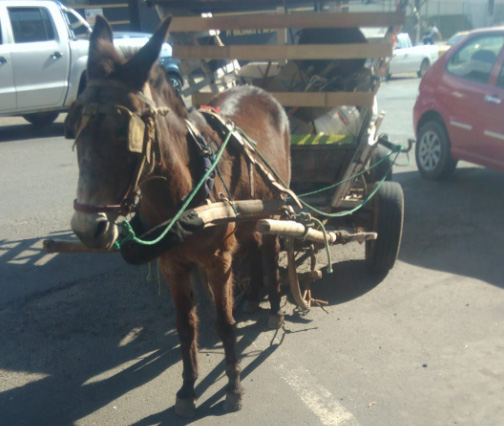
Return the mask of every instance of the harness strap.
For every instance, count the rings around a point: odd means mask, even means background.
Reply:
[[[294,192],[281,182],[275,178],[276,172],[270,164],[266,162],[254,144],[247,138],[242,137],[239,131],[236,130],[233,123],[226,122],[221,116],[206,108],[200,110],[209,124],[215,129],[216,127],[224,132],[232,132],[232,140],[239,144],[242,150],[246,156],[250,164],[256,166],[263,177],[268,182],[278,191],[291,197],[298,206],[302,209],[302,204]],[[251,181],[252,183],[252,171],[253,167],[248,168],[251,175]],[[251,184],[251,191],[254,191],[253,184]],[[257,161],[256,154],[261,160],[262,161]]]
[[[203,176],[211,169],[214,161],[214,156],[213,151],[199,131],[193,123],[187,119],[185,120],[189,138],[193,141],[199,150],[202,161]],[[216,175],[215,170],[213,170],[208,177],[191,204],[193,206],[201,204],[204,200],[209,198],[213,189]],[[181,201],[182,203],[186,199],[189,194],[187,194]]]

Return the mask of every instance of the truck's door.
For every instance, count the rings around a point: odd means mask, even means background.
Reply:
[[[23,110],[36,109],[40,107],[55,107],[63,105],[65,95],[67,90],[70,58],[68,53],[67,34],[58,34],[52,17],[48,7],[7,7],[14,40],[10,47],[17,97],[17,110]]]
[[[2,22],[2,12],[0,9],[0,112],[7,111],[13,111],[16,107],[16,98],[11,57],[9,49],[5,42],[7,41],[7,32],[5,29],[6,24]]]

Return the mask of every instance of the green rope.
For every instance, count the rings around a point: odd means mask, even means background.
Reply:
[[[397,146],[394,150],[388,152],[387,155],[372,165],[365,169],[360,172],[353,175],[348,178],[320,189],[299,195],[298,194],[298,198],[301,198],[321,193],[337,187],[366,173],[376,167],[380,164],[387,160],[395,153],[399,154],[403,152],[401,146]],[[398,165],[400,167],[404,167],[410,164],[402,165],[397,164],[397,155],[392,161],[392,166]],[[408,155],[408,161],[409,159],[409,153]],[[387,175],[390,173],[390,169]]]
[[[232,194],[221,173],[220,167],[217,164],[216,169],[217,175],[218,175],[227,193],[229,202],[235,214],[238,215],[238,211],[232,199]],[[215,153],[213,149],[209,145],[209,148],[211,152],[212,158],[211,156],[212,161],[215,161]]]
[[[363,207],[369,203],[369,202],[378,191],[383,184],[387,177],[388,173],[379,181],[377,186],[361,204],[352,209],[341,212],[335,213],[328,213],[318,209],[312,206],[306,202],[301,199],[300,200],[303,206],[307,208],[313,212],[325,217],[329,218],[333,218],[349,216]],[[397,149],[396,156],[392,161],[393,165],[398,156],[402,151]],[[315,191],[312,193],[308,193],[311,194],[321,192],[331,188],[323,188],[322,190]],[[355,176],[360,176],[363,172],[361,172]],[[342,181],[344,182],[349,181],[348,180]],[[332,184],[331,187],[335,187]],[[303,195],[306,196],[306,194]]]
[[[134,241],[137,243],[144,245],[155,245],[164,238],[185,211],[202,186],[207,180],[210,175],[217,166],[230,140],[234,130],[230,130],[220,148],[216,156],[215,161],[200,181],[190,193],[182,206],[175,216],[173,217],[168,225],[159,237],[151,241],[142,240],[136,236],[134,231],[129,222],[125,220],[121,222],[122,230],[124,237],[119,241],[118,241],[113,245],[118,251],[121,247],[121,245],[128,241]]]
[[[304,212],[296,215],[295,220],[303,224],[306,228],[306,234],[308,233],[309,229],[313,223],[317,224],[319,228],[323,233],[324,237],[324,244],[327,257],[327,274],[333,274],[332,263],[332,259],[329,244],[329,240],[327,232],[325,227],[323,223],[319,219],[312,216],[308,213]]]
[[[153,279],[152,266],[152,262],[148,262],[148,272],[146,277],[146,281],[152,281]]]

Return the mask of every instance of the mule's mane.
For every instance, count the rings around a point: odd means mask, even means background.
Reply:
[[[179,118],[184,119],[187,117],[187,109],[182,99],[176,94],[168,80],[165,70],[160,66],[156,64],[150,71],[149,82],[151,86],[166,105],[170,107]]]

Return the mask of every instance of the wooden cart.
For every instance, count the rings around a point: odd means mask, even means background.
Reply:
[[[212,61],[250,61],[246,67],[256,67],[260,73],[247,79],[247,73],[233,69],[236,84],[245,81],[268,89],[286,109],[292,118],[301,110],[301,116],[315,117],[341,106],[355,106],[359,113],[358,126],[353,135],[315,134],[296,131],[291,138],[292,174],[291,187],[298,192],[309,192],[342,181],[335,189],[305,198],[308,203],[330,216],[311,212],[314,216],[324,220],[328,235],[293,221],[265,219],[258,223],[258,231],[266,233],[276,233],[284,236],[289,263],[288,278],[294,298],[300,308],[306,308],[310,304],[309,284],[321,276],[313,253],[326,243],[341,244],[351,241],[366,242],[366,263],[373,273],[384,275],[392,268],[398,255],[402,234],[404,210],[404,200],[401,185],[390,181],[390,162],[385,161],[367,173],[363,173],[366,167],[381,160],[377,147],[379,140],[377,133],[383,117],[373,110],[383,68],[393,49],[392,43],[393,35],[404,22],[404,10],[408,1],[402,1],[395,13],[344,13],[344,2],[333,2],[333,11],[311,12],[280,8],[272,13],[236,13],[202,17],[175,17],[170,28],[174,41],[183,40],[184,44],[174,45],[173,55],[184,63],[198,63]],[[367,59],[366,67],[372,74],[368,84],[357,84],[344,91],[312,90],[307,77],[286,73],[292,80],[286,85],[278,82],[284,69],[290,65],[312,60],[341,61]],[[352,28],[383,27],[387,28],[381,39],[366,43],[327,44],[295,44],[294,32],[300,30],[319,29]],[[276,44],[262,45],[224,45],[219,38],[212,46],[186,45],[189,39],[197,44],[197,37],[190,37],[206,31],[218,37],[221,32],[257,35],[272,31],[276,32]],[[213,95],[222,88],[228,87],[230,78],[213,79],[208,91],[188,89],[194,105],[207,104]],[[300,289],[294,250],[302,252],[301,260],[311,258],[311,269],[300,277],[304,283],[304,289]],[[172,12],[169,2],[158,2],[160,13]],[[371,194],[376,191],[376,195],[366,202]],[[390,148],[388,141],[381,140]]]

